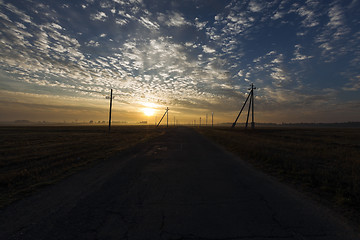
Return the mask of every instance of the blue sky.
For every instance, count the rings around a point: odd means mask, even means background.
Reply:
[[[168,106],[172,115],[187,122],[215,111],[218,121],[233,121],[246,97],[250,83],[254,83],[257,88],[255,92],[256,122],[319,122],[360,121],[360,0],[318,1],[314,0],[298,1],[283,0],[271,1],[250,0],[246,1],[195,0],[191,1],[143,0],[25,1],[13,1],[0,0],[0,101],[1,121],[20,119],[57,121],[88,120],[106,120],[108,103],[105,98],[110,88],[114,88],[114,121],[139,121],[145,119],[142,108],[155,108],[157,117],[162,115],[164,108]]]

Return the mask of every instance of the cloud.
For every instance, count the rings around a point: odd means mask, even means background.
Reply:
[[[8,10],[15,14],[16,15],[23,21],[27,23],[32,23],[32,21],[31,17],[13,5],[9,3],[5,4],[4,3],[4,7]]]
[[[157,30],[159,29],[159,25],[155,22],[150,21],[149,19],[144,17],[140,17],[139,22],[145,26],[147,28],[151,30]]]
[[[5,13],[0,12],[0,17],[10,22],[12,22],[7,15],[3,14]]]
[[[203,51],[206,53],[214,53],[215,51],[215,50],[205,45],[201,46],[203,47]]]
[[[115,19],[115,23],[119,25],[126,25],[129,21],[125,19]]]
[[[360,88],[360,75],[357,76],[353,78],[347,83],[346,83],[344,87],[342,87],[342,90],[347,91],[358,91]]]
[[[307,56],[300,53],[300,49],[302,48],[301,45],[297,45],[299,44],[295,45],[294,58],[290,59],[293,61],[299,61],[306,60],[314,57],[312,56]]]
[[[343,13],[341,9],[338,5],[335,5],[329,9],[328,15],[330,20],[329,21],[327,25],[331,28],[337,28],[343,25],[344,23],[343,18]]]
[[[195,18],[195,24],[196,28],[200,31],[204,29],[208,22],[207,21],[203,22],[200,22],[198,18]]]
[[[309,8],[309,6],[301,6],[297,11],[298,14],[302,17],[304,17],[304,19],[302,22],[302,24],[304,27],[311,28],[316,26],[320,24],[319,23],[317,19],[318,15],[315,14],[314,10]]]
[[[103,12],[97,12],[96,14],[92,14],[90,15],[90,19],[94,21],[103,21],[103,22],[107,20],[108,16]]]
[[[260,12],[263,8],[263,7],[260,2],[259,2],[255,0],[251,0],[249,3],[249,7],[250,11],[255,12]]]
[[[274,86],[279,87],[285,86],[283,85],[286,84],[291,80],[288,76],[284,69],[277,67],[273,67],[272,70],[273,72],[270,74],[274,81],[272,82]]]
[[[166,13],[168,14],[159,13],[157,18],[159,22],[169,27],[179,27],[187,25],[191,25],[191,23],[187,21],[181,13],[175,11],[171,11],[171,12]]]
[[[197,108],[192,112],[214,108],[220,111],[230,110],[243,98],[250,81],[258,86],[257,99],[264,107],[280,105],[284,110],[296,102],[300,109],[301,101],[311,104],[311,99],[319,106],[332,98],[328,92],[310,92],[315,87],[313,68],[327,68],[325,75],[330,75],[336,80],[322,83],[326,88],[333,84],[345,91],[358,91],[359,59],[358,54],[359,33],[347,5],[336,1],[328,5],[314,0],[300,2],[286,1],[230,1],[227,6],[220,1],[216,9],[206,1],[200,5],[194,0],[187,3],[197,7],[197,14],[183,11],[177,4],[155,4],[149,7],[148,2],[115,0],[111,1],[86,1],[81,5],[69,3],[65,12],[59,10],[62,4],[52,3],[33,9],[14,4],[1,4],[0,22],[2,26],[0,42],[1,73],[9,74],[21,84],[25,84],[35,91],[57,91],[70,96],[76,94],[86,97],[98,97],[110,88],[116,89],[119,99],[132,105],[145,101],[160,104],[176,104],[176,109]],[[78,19],[85,19],[75,24],[70,21],[75,12]],[[340,68],[328,68],[327,61],[331,61]]]

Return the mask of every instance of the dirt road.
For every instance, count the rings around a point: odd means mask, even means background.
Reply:
[[[131,151],[112,158],[92,168],[74,175],[0,211],[0,239],[357,239],[345,225],[331,213],[286,186],[259,172],[198,134],[190,128],[173,128],[167,130],[166,134],[146,144],[136,147]]]

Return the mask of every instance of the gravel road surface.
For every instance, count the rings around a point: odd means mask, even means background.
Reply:
[[[349,227],[344,224],[342,220],[327,210],[283,184],[260,172],[203,137],[192,128],[168,128],[165,134],[146,144],[141,144],[126,153],[122,153],[95,166],[73,175],[52,186],[44,188],[32,196],[17,202],[0,211],[0,239],[182,239],[337,239],[358,239]]]

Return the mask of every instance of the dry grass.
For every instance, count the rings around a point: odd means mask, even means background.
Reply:
[[[276,176],[284,181],[290,182],[301,189],[315,194],[328,203],[343,209],[348,210],[353,217],[359,216],[360,210],[360,129],[328,129],[314,128],[302,129],[282,128],[246,130],[242,129],[218,128],[200,128],[198,131],[222,145],[232,152],[236,153],[256,166]],[[355,221],[360,222],[358,218]]]
[[[51,183],[80,169],[90,164],[103,160],[119,151],[126,149],[138,143],[160,135],[164,131],[152,127],[126,126],[114,126],[110,134],[107,133],[107,127],[103,126],[97,127],[93,126],[39,127],[0,127],[0,207],[5,205],[21,197],[42,185]]]

